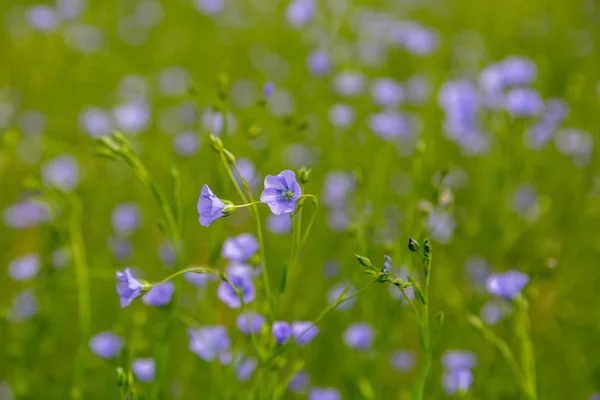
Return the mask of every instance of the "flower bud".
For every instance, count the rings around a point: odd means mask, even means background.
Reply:
[[[234,165],[236,160],[235,156],[230,152],[228,150],[224,149],[224,154],[226,158],[229,163],[229,164]]]
[[[372,263],[370,259],[366,257],[356,254],[355,255],[355,256],[360,264],[365,267],[373,269],[374,268]]]
[[[224,149],[223,143],[222,142],[220,138],[216,136],[211,134],[210,137],[211,145],[213,149],[219,153],[223,151]]]
[[[419,242],[411,238],[409,238],[408,245],[408,249],[412,252],[418,252],[420,248],[420,246]]]
[[[310,168],[302,167],[298,172],[299,180],[301,184],[305,184],[309,181],[310,173],[311,175],[311,170]]]
[[[261,135],[263,134],[264,130],[263,128],[257,125],[254,124],[250,126],[247,132],[247,135],[248,139],[253,139],[257,138]]]

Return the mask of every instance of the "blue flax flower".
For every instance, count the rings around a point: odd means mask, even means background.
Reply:
[[[258,360],[254,357],[249,357],[245,358],[241,355],[238,355],[234,361],[234,372],[238,380],[243,382],[248,381],[251,377],[255,370],[258,365]]]
[[[300,393],[305,392],[310,383],[310,378],[308,374],[305,370],[301,370],[294,376],[288,385],[287,389],[293,393]]]
[[[19,281],[27,281],[32,279],[36,277],[39,271],[41,266],[40,259],[39,255],[35,254],[30,254],[25,256],[21,257],[10,262],[9,267],[9,274],[14,280]]]
[[[259,245],[257,239],[251,233],[244,233],[237,236],[226,239],[223,245],[221,256],[228,260],[243,263],[249,260],[259,249]]]
[[[515,270],[511,270],[504,273],[499,273],[490,275],[487,281],[486,285],[488,292],[500,297],[510,300],[516,298],[527,284],[530,278],[525,274]]]
[[[116,287],[117,292],[120,298],[120,304],[122,308],[124,308],[131,304],[132,301],[139,297],[143,293],[146,286],[142,283],[137,280],[132,276],[129,268],[126,268],[123,272],[117,271],[116,275],[118,280]]]
[[[272,326],[272,333],[275,339],[278,344],[282,344],[286,343],[289,339],[291,335],[291,328],[289,323],[284,321],[275,321]]]
[[[290,170],[284,170],[278,176],[267,175],[264,181],[265,188],[260,197],[260,201],[268,205],[275,215],[279,215],[293,212],[295,208],[295,204],[301,194],[301,189],[299,184],[297,183],[295,173]]]
[[[390,356],[390,364],[394,370],[402,372],[408,372],[412,370],[416,364],[416,357],[414,352],[407,350],[399,350],[393,352]]]
[[[152,382],[155,378],[156,368],[156,364],[153,358],[134,359],[131,367],[134,374],[139,381],[146,382]]]
[[[227,204],[216,196],[206,184],[205,184],[202,189],[197,205],[197,209],[199,214],[199,221],[202,226],[208,226],[215,220],[231,214],[235,208],[232,204]]]
[[[472,352],[464,350],[450,350],[446,351],[442,357],[442,364],[446,370],[471,369],[475,367],[477,363],[477,358]]]
[[[189,349],[202,359],[206,361],[212,361],[223,353],[227,353],[230,348],[231,342],[227,334],[226,328],[222,325],[216,325],[193,329],[188,329],[188,333],[190,338]]]
[[[455,369],[457,370],[446,371],[443,376],[443,386],[445,390],[448,394],[452,396],[459,392],[467,392],[471,386],[473,382],[473,375],[470,369]]]

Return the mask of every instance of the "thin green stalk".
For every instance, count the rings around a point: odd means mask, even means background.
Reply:
[[[527,395],[530,400],[537,400],[535,359],[534,348],[531,338],[531,329],[528,314],[528,305],[526,300],[520,296],[520,297],[515,300],[516,308],[514,324],[515,329],[515,333],[519,341],[520,347],[520,353],[521,367],[527,387]]]
[[[159,286],[159,285],[168,281],[180,275],[188,272],[211,273],[220,276],[220,273],[213,269],[206,267],[197,266],[193,266],[176,272],[168,276],[162,280],[151,284],[152,287]]]
[[[418,322],[421,347],[423,351],[423,358],[421,362],[418,376],[413,388],[413,400],[422,400],[424,395],[425,387],[428,375],[431,367],[432,355],[429,314],[429,292],[432,256],[431,251],[426,249],[430,245],[428,240],[425,240],[422,260],[424,271],[425,285],[424,283],[423,294],[425,301],[421,302],[420,313],[418,316]]]
[[[485,325],[481,319],[471,314],[470,313],[467,317],[468,322],[478,331],[479,331],[488,342],[497,348],[511,369],[519,385],[525,393],[528,393],[528,384],[518,363],[506,342],[495,334]]]
[[[75,374],[75,380],[72,392],[73,398],[81,398],[84,385],[84,370],[85,366],[83,362],[86,345],[90,330],[90,293],[88,269],[83,239],[81,231],[82,213],[81,204],[78,198],[73,197],[71,201],[71,212],[69,222],[69,233],[71,249],[74,263],[78,290],[79,337],[79,344],[76,357]]]
[[[274,304],[271,295],[268,270],[266,260],[262,225],[258,208],[254,200],[251,190],[248,190],[248,194],[249,198],[245,195],[237,180],[234,175],[230,164],[225,156],[224,152],[220,152],[221,159],[230,178],[242,200],[245,203],[254,203],[250,209],[257,225],[257,235],[260,248],[259,249],[263,271],[261,273],[266,296],[269,300],[270,314],[272,318],[274,315]],[[238,170],[238,175],[241,176]]]

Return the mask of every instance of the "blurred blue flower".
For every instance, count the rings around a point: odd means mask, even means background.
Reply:
[[[234,361],[234,372],[238,380],[243,382],[248,381],[251,377],[255,370],[258,365],[258,360],[254,357],[247,357],[245,358],[239,354]]]
[[[416,364],[416,356],[414,352],[407,350],[399,350],[393,352],[390,356],[390,364],[394,370],[402,372],[408,372],[412,370]]]
[[[284,321],[274,321],[272,327],[272,333],[274,337],[277,344],[283,344],[287,342],[291,336],[291,327],[289,323]]]
[[[401,21],[396,23],[390,28],[389,35],[389,41],[397,46],[403,47],[408,51],[419,56],[426,56],[431,54],[438,48],[439,42],[438,34],[434,31],[415,22],[409,22]]]
[[[176,260],[176,256],[173,248],[171,243],[165,240],[159,244],[158,249],[158,255],[161,263],[168,267],[173,267]]]
[[[214,15],[218,14],[223,11],[225,0],[194,0],[195,5],[197,10],[202,13],[208,15]]]
[[[265,322],[264,316],[258,313],[251,311],[247,311],[239,314],[236,321],[236,325],[239,330],[243,333],[247,335],[251,333],[255,334],[258,333]]]
[[[360,94],[364,91],[365,85],[365,79],[362,73],[358,72],[350,71],[345,71],[347,72],[342,72],[333,78],[333,86],[335,91],[339,96],[344,97],[354,97]]]
[[[34,289],[24,289],[13,298],[11,302],[11,307],[7,311],[7,318],[12,322],[22,322],[36,315],[39,309],[39,304]]]
[[[432,91],[432,86],[429,80],[423,76],[416,75],[409,78],[406,82],[406,97],[409,103],[416,105],[421,105],[428,101],[431,95]]]
[[[371,94],[375,103],[380,106],[392,108],[397,107],[404,99],[404,90],[401,84],[393,79],[389,78],[381,78],[373,81],[371,88]]]
[[[571,157],[576,164],[581,167],[588,164],[591,158],[593,147],[593,138],[589,132],[573,128],[566,128],[560,130],[557,134],[555,141],[555,146],[560,153]]]
[[[477,255],[473,255],[468,258],[465,263],[465,273],[467,277],[475,286],[479,291],[484,291],[486,287],[486,282],[491,272],[491,268],[487,262],[483,257]]]
[[[237,236],[227,238],[224,243],[221,253],[222,257],[231,261],[243,263],[249,260],[259,249],[259,243],[253,234],[248,233],[244,233]]]
[[[334,209],[330,209],[327,215],[327,222],[330,229],[335,232],[341,232],[346,230],[350,222],[350,217],[346,211],[342,208],[336,208]]]
[[[341,207],[344,205],[347,195],[351,193],[355,188],[355,180],[352,174],[340,171],[333,171],[326,174],[323,191],[323,200],[324,204],[330,207]]]
[[[528,283],[530,279],[526,274],[515,270],[511,270],[503,273],[496,273],[489,276],[486,285],[488,292],[500,297],[502,297],[511,300],[517,297]]]
[[[308,400],[341,400],[342,398],[337,389],[333,388],[328,388],[314,387],[309,390],[308,396]]]
[[[344,281],[336,284],[330,289],[327,295],[327,300],[330,304],[337,300],[347,287],[350,287],[346,294],[348,296],[355,292],[354,286],[350,282]],[[336,308],[336,310],[344,311],[352,308],[356,303],[357,298],[353,298],[343,303]]]
[[[138,380],[144,382],[150,382],[154,381],[155,377],[156,369],[156,364],[154,358],[143,358],[139,359],[133,359],[131,367],[132,371]]]
[[[427,227],[431,234],[431,238],[436,241],[442,243],[447,243],[451,240],[456,224],[454,217],[441,209],[436,209],[432,212],[431,212],[427,221]]]
[[[9,265],[9,274],[11,278],[17,281],[27,281],[32,279],[36,277],[41,267],[41,263],[39,255],[35,254],[29,254],[18,258],[11,261]]]
[[[518,56],[511,56],[504,59],[501,63],[502,79],[504,84],[509,85],[525,85],[533,83],[537,77],[537,66],[532,60],[526,57]]]
[[[474,353],[464,350],[448,350],[443,354],[442,359],[442,363],[445,369],[449,371],[453,370],[466,369],[473,369],[477,363],[477,359]]]
[[[71,192],[77,185],[79,181],[79,168],[75,158],[69,155],[64,155],[49,161],[42,165],[42,180],[46,186],[55,188],[65,192]]]
[[[57,249],[53,252],[51,257],[52,261],[52,266],[58,270],[62,269],[69,264],[71,257],[70,249],[67,247],[63,247]]]
[[[295,339],[297,344],[301,346],[305,345],[311,342],[316,336],[319,332],[319,328],[314,325],[311,321],[296,321],[291,324],[292,335]]]
[[[353,107],[347,104],[343,103],[338,103],[332,105],[329,110],[328,115],[329,119],[333,126],[340,128],[347,128],[351,126],[354,122],[355,118],[355,113]]]
[[[15,400],[14,394],[12,389],[10,385],[6,382],[0,382],[0,400]]]
[[[243,300],[247,304],[251,302],[255,299],[255,289],[253,283],[249,278],[237,275],[229,275],[228,278],[231,283],[221,282],[217,290],[217,296],[221,301],[231,308],[238,308],[242,305],[234,287],[241,291]]]
[[[338,276],[340,267],[338,261],[332,259],[325,262],[323,268],[323,275],[328,278],[334,278]],[[331,294],[334,290],[334,289],[337,286],[339,288],[334,291],[338,291],[338,298],[342,291],[347,285],[346,283],[342,282],[331,289],[329,293]],[[354,299],[352,299],[339,306],[342,307],[347,303],[353,303]],[[328,296],[328,301],[332,301]]]
[[[50,32],[55,30],[58,26],[60,22],[57,14],[55,9],[49,6],[43,5],[36,5],[27,8],[26,13],[26,18],[29,26],[38,31],[43,32]]]
[[[134,134],[140,133],[148,127],[151,117],[151,111],[149,105],[142,99],[139,98],[133,101],[119,105],[113,109],[112,113],[118,128],[124,132]]]
[[[260,275],[260,268],[255,268],[250,265],[236,262],[232,262],[226,267],[225,272],[227,276],[232,275],[240,276],[245,278],[251,280]]]
[[[144,304],[157,307],[161,307],[165,306],[170,303],[175,290],[175,284],[171,281],[167,281],[157,286],[152,287],[142,298]]]
[[[289,383],[287,387],[288,390],[293,393],[301,393],[305,392],[310,383],[310,378],[308,374],[305,370],[301,370],[295,375]]]
[[[81,111],[78,118],[80,129],[91,137],[96,138],[108,135],[111,133],[112,127],[112,121],[109,113],[105,110],[96,106],[88,106]]]
[[[384,255],[384,257],[385,261],[383,266],[381,272],[385,274],[389,274],[391,272],[392,266],[392,260],[390,256]]]
[[[27,199],[27,200],[12,204],[3,210],[3,220],[5,225],[13,229],[24,229],[44,223],[50,220],[49,208],[45,202]]]
[[[415,122],[413,120],[409,115],[390,110],[372,114],[368,117],[368,128],[372,131],[379,137],[386,140],[389,140],[397,138],[410,138],[415,134],[416,128]]]
[[[482,307],[480,311],[480,315],[482,319],[486,324],[490,325],[494,325],[503,319],[506,315],[510,313],[511,309],[510,305],[505,302],[501,302],[492,300],[485,303]]]
[[[217,325],[213,326],[207,326],[199,328],[188,328],[188,334],[190,338],[189,349],[199,357],[205,361],[211,361],[213,360],[223,353],[228,352],[231,346],[231,342],[226,329],[223,325]]]
[[[443,378],[443,387],[447,394],[453,395],[459,392],[467,392],[471,386],[473,382],[473,375],[470,369],[453,369],[455,370],[445,371]]]
[[[331,63],[329,55],[326,51],[322,50],[315,50],[308,55],[307,62],[307,66],[310,72],[314,76],[321,76],[325,75],[329,73],[331,69]]]
[[[531,222],[535,222],[541,214],[541,205],[540,205],[536,188],[532,184],[524,183],[517,187],[512,195],[509,199],[510,205],[525,221]]]
[[[123,272],[117,271],[116,274],[118,282],[116,288],[118,294],[120,298],[120,306],[124,308],[131,304],[132,301],[141,296],[142,292],[144,288],[144,285],[138,281],[131,275],[130,268],[126,268]]]
[[[122,262],[130,258],[133,252],[133,247],[131,243],[128,239],[124,238],[120,238],[115,236],[110,236],[107,241],[107,244],[114,258],[118,261]]]
[[[90,339],[89,346],[91,351],[97,355],[103,358],[108,359],[112,359],[116,357],[121,351],[124,345],[123,339],[119,336],[109,331],[104,331],[97,334]]]
[[[536,90],[525,88],[514,88],[506,94],[505,105],[507,111],[514,117],[529,117],[541,114],[544,108],[544,104],[542,98]]]
[[[236,162],[237,169],[234,174],[238,183],[242,184],[240,177],[244,179],[250,186],[253,190],[258,184],[260,179],[256,172],[255,165],[249,159],[245,158],[238,158]]]
[[[291,26],[297,27],[301,27],[305,25],[311,21],[315,13],[316,5],[314,0],[292,0],[286,9],[286,17]]]
[[[215,220],[225,216],[223,212],[226,204],[214,194],[207,184],[203,185],[197,206],[197,210],[199,214],[199,221],[202,226],[208,226]]]
[[[264,98],[268,98],[272,96],[275,91],[275,84],[272,82],[268,82],[264,84],[263,89],[263,96]]]
[[[139,206],[135,203],[122,203],[113,209],[111,218],[111,222],[114,232],[121,236],[128,236],[135,232],[138,228],[141,220]]]
[[[374,332],[372,327],[367,323],[354,323],[348,327],[343,336],[344,341],[347,346],[354,349],[359,350],[368,350],[372,345],[374,338]]]
[[[189,92],[190,80],[189,73],[184,68],[177,66],[172,66],[166,68],[159,73],[158,80],[158,87],[161,93],[167,96],[182,96]]]
[[[600,400],[600,393],[595,393],[594,395],[593,393],[589,399],[590,400]]]
[[[184,157],[189,157],[197,154],[200,148],[200,139],[196,134],[191,132],[186,132],[188,133],[183,133],[176,136],[173,141],[173,145],[176,152],[180,155]]]
[[[264,181],[265,190],[261,193],[260,201],[268,205],[274,215],[279,215],[293,212],[295,208],[296,202],[299,198],[301,194],[301,189],[299,184],[297,183],[295,173],[290,170],[284,170],[278,176],[267,175]]]

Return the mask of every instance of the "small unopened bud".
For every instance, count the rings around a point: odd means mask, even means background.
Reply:
[[[309,168],[303,167],[298,171],[299,179],[300,183],[305,184],[309,181],[310,173],[311,175],[311,169]]]
[[[229,163],[229,164],[234,165],[236,160],[235,156],[230,152],[226,149],[223,150],[223,151],[226,158]]]
[[[360,264],[365,267],[370,268],[374,268],[372,263],[370,259],[366,257],[356,254],[355,255],[355,256]]]
[[[220,138],[216,136],[211,134],[210,137],[211,145],[214,150],[220,153],[221,152],[224,150],[224,147],[222,142]]]
[[[221,211],[224,216],[228,216],[232,214],[236,209],[237,208],[231,201],[223,200],[225,206]]]
[[[218,75],[217,80],[216,86],[217,88],[217,94],[220,100],[223,101],[227,100],[227,94],[229,87],[229,78],[227,74],[223,73],[222,73]]]
[[[258,137],[263,134],[264,130],[262,127],[253,124],[253,125],[250,126],[247,132],[247,137],[250,139],[254,139]]]
[[[419,242],[411,238],[409,238],[408,245],[408,249],[413,252],[418,252],[420,248],[420,246]]]
[[[432,255],[432,249],[431,242],[429,238],[426,238],[424,242],[424,257],[430,259]]]
[[[127,378],[124,369],[121,367],[117,367],[117,385],[120,387],[126,387],[127,383]]]
[[[390,273],[392,268],[392,260],[389,256],[385,255],[384,254],[385,261],[383,266],[381,272],[386,275]]]
[[[443,187],[439,193],[438,202],[441,206],[446,207],[450,205],[453,201],[454,197],[451,189],[447,187]]]
[[[417,207],[418,210],[423,213],[428,214],[432,212],[434,208],[433,204],[427,200],[426,200],[423,199],[418,202]]]

